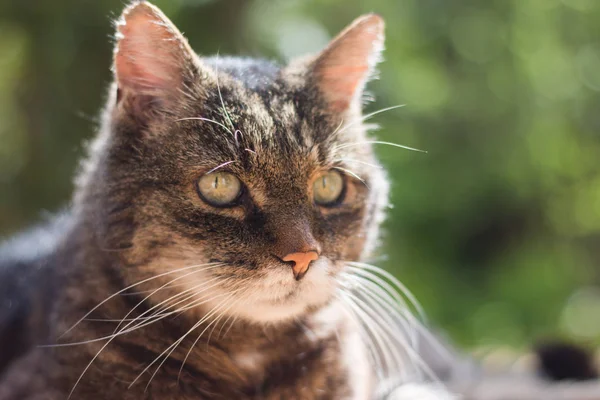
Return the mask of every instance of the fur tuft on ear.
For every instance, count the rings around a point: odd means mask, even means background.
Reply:
[[[121,17],[117,22],[116,43],[114,54],[114,71],[116,82],[120,91],[128,94],[161,97],[172,95],[180,88],[189,74],[194,72],[196,63],[196,57],[183,36],[165,15],[156,6],[144,1],[131,3],[124,11]]]
[[[384,42],[384,20],[376,14],[368,14],[357,19],[336,37],[332,41],[325,50],[320,53],[312,65],[311,73],[319,89],[328,103],[331,111],[336,112],[342,112],[354,107],[360,108],[360,100],[366,83],[373,74],[376,65],[380,60]]]

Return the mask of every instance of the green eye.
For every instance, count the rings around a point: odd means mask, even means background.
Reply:
[[[342,196],[344,191],[344,180],[341,174],[337,171],[333,170],[328,171],[323,173],[317,178],[313,184],[313,191],[314,201],[318,204],[324,206],[331,206],[338,202]]]
[[[233,205],[240,195],[242,188],[242,184],[236,176],[227,172],[215,172],[202,176],[199,180],[197,184],[198,191],[202,199],[212,206],[222,207]]]

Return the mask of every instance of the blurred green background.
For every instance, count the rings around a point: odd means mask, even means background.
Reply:
[[[600,2],[596,0],[282,0],[155,0],[178,25],[199,53],[259,55],[282,60],[319,49],[336,33],[361,13],[376,11],[387,20],[387,49],[379,80],[370,85],[378,100],[367,107],[369,111],[402,103],[408,106],[376,116],[381,139],[427,150],[427,155],[384,146],[377,148],[393,179],[393,195],[380,264],[394,272],[417,295],[430,318],[466,348],[499,345],[524,348],[530,341],[548,337],[563,337],[596,345],[600,343]],[[0,0],[0,238],[40,220],[69,202],[74,172],[86,141],[93,135],[110,77],[112,21],[125,5],[123,0],[48,0],[26,1]]]

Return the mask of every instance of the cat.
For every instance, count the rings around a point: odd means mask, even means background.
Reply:
[[[71,207],[48,224],[5,243],[0,260],[0,400],[68,399],[450,399],[442,385],[427,377],[412,342],[419,327],[393,286],[400,286],[384,271],[364,263],[374,252],[387,203],[388,181],[372,149],[361,107],[365,85],[373,76],[383,48],[384,24],[380,16],[372,14],[358,18],[317,55],[297,59],[284,66],[258,58],[198,57],[178,30],[158,8],[144,1],[129,3],[117,23],[113,65],[114,81],[109,90],[101,128],[78,175]]]
[[[519,399],[600,399],[599,382],[550,384],[532,374],[487,374],[478,364],[439,341],[417,322],[400,296],[402,285],[384,271],[363,262],[373,255],[387,204],[388,181],[373,153],[372,144],[361,108],[365,83],[372,78],[383,47],[383,20],[378,15],[361,16],[319,53],[282,66],[260,59],[221,57],[202,58],[193,53],[186,40],[161,11],[145,1],[130,3],[117,23],[114,72],[101,127],[78,176],[71,207],[46,224],[6,242],[0,249],[0,400],[115,399],[338,399],[447,400],[458,392],[466,400]],[[575,349],[545,348],[540,358],[555,378],[597,378],[589,360]],[[565,356],[572,367],[564,368]]]

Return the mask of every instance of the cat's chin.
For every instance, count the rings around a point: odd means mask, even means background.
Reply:
[[[308,272],[302,280],[296,282],[289,270],[277,269],[270,271],[256,286],[256,291],[249,301],[239,305],[233,312],[248,321],[263,323],[273,323],[290,320],[315,311],[329,303],[334,296],[336,288],[335,280],[331,275],[332,263],[328,260],[323,258],[314,262]]]

